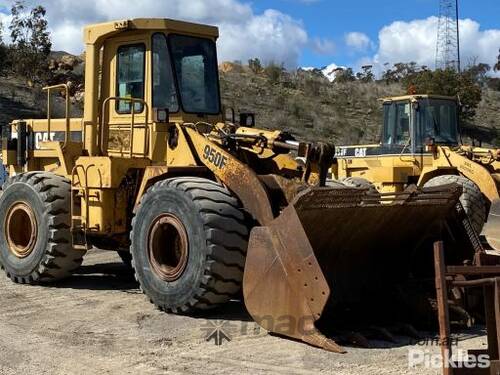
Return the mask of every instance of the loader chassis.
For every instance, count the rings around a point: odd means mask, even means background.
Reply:
[[[241,287],[249,313],[265,328],[334,351],[343,351],[335,342],[326,338],[315,326],[325,312],[359,304],[365,297],[407,281],[409,275],[424,274],[428,267],[417,269],[427,244],[443,238],[459,264],[470,255],[473,244],[454,209],[461,190],[455,185],[386,195],[344,185],[326,186],[327,174],[334,161],[335,146],[322,143],[297,142],[290,134],[239,125],[222,118],[215,46],[218,28],[163,19],[134,19],[87,26],[83,32],[86,49],[84,118],[69,119],[69,90],[65,84],[46,88],[48,92],[65,91],[67,110],[65,119],[52,119],[49,99],[46,120],[15,120],[3,135],[2,159],[10,174],[0,199],[0,264],[12,281],[29,284],[56,281],[71,274],[80,264],[85,253],[90,247],[119,251],[124,262],[132,267],[144,293],[157,306],[166,312],[183,313],[209,309],[236,296]],[[293,316],[297,323],[287,332],[281,332],[277,323],[282,314]],[[399,226],[400,236],[386,237],[386,226]],[[299,164],[292,151],[306,162]]]
[[[403,192],[411,183],[421,187],[455,182],[464,186],[464,194],[461,200],[469,214],[477,231],[481,232],[492,203],[499,199],[498,186],[500,182],[500,154],[498,150],[460,145],[458,122],[458,107],[455,98],[427,95],[414,95],[382,99],[384,110],[384,122],[382,127],[380,144],[338,147],[336,151],[338,162],[332,169],[333,179],[361,178],[372,183],[379,192]]]

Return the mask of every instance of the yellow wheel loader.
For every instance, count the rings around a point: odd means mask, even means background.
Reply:
[[[400,192],[413,183],[420,187],[439,186],[457,182],[463,189],[460,200],[475,230],[487,237],[489,244],[500,250],[500,203],[499,198],[500,170],[500,149],[465,146],[461,144],[458,117],[459,106],[456,98],[431,95],[412,95],[382,99],[384,115],[380,144],[337,147],[336,154],[338,162],[332,169],[333,179],[339,179],[352,186],[365,186],[373,191],[388,192]]]
[[[288,133],[254,128],[254,116],[243,113],[238,124],[222,115],[216,54],[218,28],[164,19],[134,19],[87,26],[83,32],[86,49],[84,118],[51,119],[50,93],[65,91],[69,109],[69,94],[65,85],[48,87],[48,118],[16,120],[3,130],[2,159],[10,173],[0,198],[0,264],[11,281],[29,284],[51,282],[70,275],[80,264],[89,247],[118,251],[126,263],[131,264],[143,292],[158,308],[171,313],[186,313],[213,308],[237,296],[242,284],[245,304],[252,317],[265,329],[340,353],[343,349],[322,333],[343,314],[352,317],[352,308],[372,304],[369,311],[384,304],[373,297],[386,295],[386,300],[399,301],[388,294],[390,288],[407,283],[411,275],[429,277],[429,244],[436,240],[445,240],[447,252],[459,264],[473,254],[475,243],[469,227],[455,210],[461,190],[457,185],[425,189],[409,189],[399,194],[370,194],[367,189],[337,184],[326,186],[328,171],[334,161],[335,146],[295,141]],[[296,164],[295,154],[305,159],[305,165]]]

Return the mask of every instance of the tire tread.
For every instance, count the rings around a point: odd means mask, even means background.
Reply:
[[[432,187],[454,183],[459,185],[463,188],[463,192],[460,198],[460,201],[469,218],[471,225],[477,233],[481,233],[483,227],[486,221],[486,206],[485,199],[480,189],[474,182],[463,176],[457,175],[443,175],[432,178],[424,184],[424,187]]]
[[[231,194],[229,190],[219,183],[199,177],[181,177],[160,181],[151,187],[142,198],[141,202],[148,199],[149,195],[160,189],[173,189],[178,190],[187,195],[196,206],[204,225],[204,229],[206,240],[206,255],[204,275],[192,298],[185,304],[178,306],[165,306],[152,301],[163,311],[176,313],[180,311],[186,313],[195,310],[203,310],[212,308],[231,299],[241,289],[249,232],[239,201]],[[131,241],[132,239],[137,216],[133,217],[132,224]],[[132,264],[135,269],[135,262],[132,255]],[[135,276],[140,284],[136,271]]]
[[[70,193],[70,182],[64,177],[47,172],[26,172],[9,178],[3,186],[4,194],[11,185],[18,183],[24,183],[30,185],[38,194],[45,206],[43,221],[49,223],[49,236],[44,254],[36,269],[31,274],[24,276],[16,276],[10,270],[5,270],[8,277],[16,283],[34,284],[59,280],[69,276],[81,265],[85,252],[73,249],[70,227],[70,214],[69,209]]]

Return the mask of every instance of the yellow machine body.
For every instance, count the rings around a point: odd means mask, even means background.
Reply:
[[[382,139],[380,144],[345,146],[337,147],[336,154],[338,162],[332,168],[333,179],[361,178],[371,182],[379,192],[400,192],[413,183],[421,188],[437,176],[462,176],[477,186],[484,198],[484,220],[486,215],[499,199],[500,175],[500,149],[469,146],[461,145],[459,140],[458,115],[459,108],[456,98],[433,95],[412,95],[380,99],[384,107],[384,123],[382,129]],[[491,212],[488,219],[487,232],[491,233],[500,224],[495,218],[499,212]]]
[[[415,245],[442,237],[444,224],[452,216],[459,194],[455,185],[435,189],[402,191],[412,178],[417,182],[444,167],[462,172],[470,162],[479,171],[471,160],[443,148],[431,155],[341,157],[339,149],[336,177],[359,175],[375,181],[389,196],[368,194],[365,189],[326,186],[327,174],[336,157],[333,145],[298,142],[288,133],[254,128],[248,121],[223,118],[220,98],[215,43],[219,35],[216,27],[162,19],[133,19],[88,26],[84,29],[85,55],[85,98],[83,119],[69,119],[69,94],[67,85],[48,86],[48,120],[14,120],[3,144],[2,157],[10,176],[0,200],[0,211],[7,213],[0,220],[5,230],[0,231],[0,262],[13,281],[25,283],[52,281],[65,276],[81,263],[81,255],[72,257],[72,251],[83,253],[91,246],[133,254],[128,258],[146,294],[163,310],[175,312],[205,309],[228,300],[242,284],[248,312],[267,329],[335,351],[343,350],[314,326],[329,306],[345,302],[356,304],[376,276],[384,275],[384,282],[402,281],[410,271],[396,262],[418,250]],[[68,115],[63,119],[51,119],[50,93],[65,91]],[[388,238],[384,225],[401,224],[400,236]],[[288,314],[294,321],[286,332],[280,329],[279,319]],[[156,211],[175,198],[169,212]],[[185,293],[168,294],[182,283]],[[413,231],[415,219],[421,220],[418,235]],[[462,167],[444,160],[464,159]],[[295,161],[296,154],[305,160],[305,164]],[[72,190],[66,202],[66,188]],[[33,209],[25,201],[34,200]],[[176,215],[182,207],[192,207]],[[148,219],[151,226],[140,227]],[[46,232],[53,239],[43,240]],[[163,288],[165,295],[156,292]]]

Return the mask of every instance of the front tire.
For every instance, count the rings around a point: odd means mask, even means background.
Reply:
[[[465,177],[457,175],[443,175],[432,178],[424,184],[424,187],[433,187],[455,183],[461,186],[463,190],[462,194],[460,197],[460,201],[465,211],[474,230],[480,235],[486,221],[486,203],[482,193],[478,186],[473,182]]]
[[[13,281],[19,283],[35,284],[41,282],[51,282],[67,277],[77,268],[81,265],[84,252],[73,249],[70,227],[70,183],[66,178],[45,172],[29,172],[20,174],[8,179],[3,188],[3,193],[0,199],[0,263],[6,274]]]
[[[168,312],[185,313],[201,309],[208,309],[225,302],[238,293],[241,287],[248,237],[248,229],[245,223],[245,217],[237,199],[222,185],[207,179],[192,177],[184,177],[161,181],[152,186],[142,198],[140,205],[132,221],[131,244],[132,264],[135,270],[136,279],[140,284],[142,290],[157,307]]]

